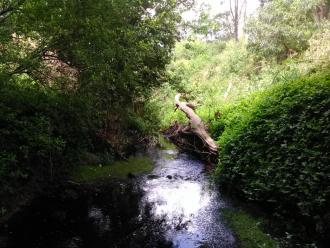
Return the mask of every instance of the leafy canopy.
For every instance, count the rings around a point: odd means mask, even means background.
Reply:
[[[251,18],[248,22],[245,28],[248,38],[248,45],[251,51],[263,57],[270,58],[274,57],[280,60],[287,58],[290,54],[298,53],[308,48],[308,41],[315,30],[317,23],[315,22],[314,15],[316,8],[323,0],[294,0],[290,1],[284,0],[274,0],[259,9],[257,16]]]

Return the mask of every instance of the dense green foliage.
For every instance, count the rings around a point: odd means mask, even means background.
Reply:
[[[194,41],[183,41],[177,44],[171,64],[167,68],[171,81],[155,91],[153,96],[150,100],[149,105],[158,113],[160,125],[163,128],[176,119],[181,121],[185,121],[185,116],[178,111],[173,112],[173,100],[175,95],[178,91],[183,93],[187,96],[187,100],[192,101],[197,105],[197,112],[202,118],[208,122],[213,121],[215,114],[222,111],[229,104],[239,101],[253,92],[264,89],[275,83],[291,80],[314,71],[322,70],[326,70],[330,62],[330,46],[328,41],[330,33],[329,29],[320,28],[319,30],[315,30],[313,35],[309,41],[309,48],[305,51],[295,57],[289,58],[280,64],[273,61],[264,60],[259,58],[247,48],[247,43],[243,41],[237,42],[230,41],[226,42],[220,41],[208,42],[196,40]]]
[[[91,130],[87,121],[87,115],[85,103],[80,99],[64,94],[59,94],[55,92],[46,92],[41,90],[36,87],[24,87],[15,85],[11,85],[0,89],[0,161],[1,165],[0,170],[0,183],[1,191],[0,196],[2,200],[9,193],[19,193],[21,185],[27,185],[50,182],[67,172],[73,162],[79,161],[79,156],[83,150],[90,146],[89,133]]]
[[[244,36],[239,41],[229,40],[232,27],[226,12],[211,17],[206,9],[190,27],[196,35],[175,44],[178,33],[176,27],[180,17],[177,5],[190,3],[190,0],[76,0],[64,1],[42,0],[0,0],[0,215],[23,193],[35,190],[66,175],[69,170],[83,162],[89,165],[72,170],[81,178],[85,175],[91,179],[112,173],[122,176],[132,169],[126,162],[124,170],[121,166],[94,167],[89,164],[107,164],[116,157],[125,157],[135,141],[148,141],[148,133],[168,126],[175,120],[186,122],[186,117],[179,111],[174,112],[173,102],[175,93],[181,92],[186,99],[195,103],[197,112],[208,125],[211,133],[221,147],[216,177],[223,187],[246,200],[256,202],[287,224],[283,231],[312,235],[303,237],[305,243],[313,241],[314,237],[325,240],[329,229],[329,157],[330,57],[329,0],[262,0],[263,5],[246,23]],[[150,168],[149,164],[142,164],[142,170]],[[202,34],[208,41],[197,39]]]
[[[301,223],[309,231],[313,230],[322,235],[326,235],[326,223],[328,219],[330,199],[330,186],[329,182],[330,168],[330,142],[330,73],[320,75],[315,75],[288,83],[278,84],[266,91],[255,95],[225,112],[219,124],[218,128],[223,130],[219,139],[221,149],[217,171],[220,182],[226,188],[237,192],[241,196],[248,200],[257,201],[272,210],[274,214],[283,218],[291,218]],[[236,121],[232,122],[235,117]]]
[[[252,18],[246,26],[246,30],[249,42],[249,48],[259,55],[270,58],[274,57],[280,60],[286,58],[294,53],[298,53],[308,48],[308,41],[318,24],[314,21],[315,9],[323,0],[295,0],[291,1],[281,0],[277,0],[269,4],[267,4],[258,12],[258,16]]]
[[[327,69],[330,62],[330,46],[328,41],[330,33],[329,22],[324,15],[320,20],[315,20],[316,5],[322,3],[326,14],[329,7],[324,1],[313,1],[306,3],[298,1],[271,1],[258,11],[258,15],[251,18],[245,27],[247,40],[242,39],[238,42],[222,40],[206,41],[195,39],[184,40],[176,45],[171,63],[167,68],[170,81],[155,91],[150,104],[158,114],[161,127],[166,127],[169,123],[176,119],[184,122],[185,118],[180,112],[172,112],[174,94],[179,91],[186,95],[188,101],[193,101],[197,106],[197,113],[208,122],[212,121],[215,115],[228,105],[241,99],[256,91],[264,89],[275,83],[291,80],[315,71]],[[293,19],[293,22],[284,22],[280,16]],[[281,40],[279,33],[287,36]],[[299,23],[299,28],[291,23]],[[288,43],[284,47],[283,42]],[[260,36],[255,36],[254,32]]]
[[[74,165],[91,160],[107,162],[113,160],[114,156],[124,157],[134,142],[150,133],[149,128],[154,122],[152,115],[145,119],[147,111],[144,102],[152,89],[162,84],[165,79],[165,65],[169,62],[170,52],[177,36],[175,26],[179,18],[177,4],[185,4],[190,1],[160,0],[117,0],[113,1],[91,0],[54,1],[50,0],[24,0],[20,1],[0,0],[0,164],[1,209],[9,203],[8,199],[21,196],[23,191],[33,191],[48,182],[60,179]]]

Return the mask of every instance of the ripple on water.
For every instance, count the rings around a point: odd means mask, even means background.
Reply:
[[[186,154],[180,154],[170,160],[159,157],[156,162],[156,166],[153,172],[154,177],[150,180],[147,179],[142,186],[145,194],[142,200],[142,208],[146,205],[151,206],[151,212],[153,219],[164,219],[168,230],[166,234],[168,240],[172,242],[175,247],[185,248],[200,247],[234,247],[235,241],[233,235],[224,225],[219,214],[219,209],[224,206],[224,202],[220,199],[218,194],[203,172],[203,164],[199,161],[190,159]],[[166,154],[170,153],[167,149]]]
[[[0,227],[0,247],[17,248],[25,247],[54,248],[102,248],[119,247],[127,248],[132,247],[143,248],[147,247],[158,248],[177,247],[181,248],[208,247],[234,247],[235,243],[232,233],[224,226],[218,210],[225,206],[214,186],[203,172],[203,163],[186,155],[170,150],[156,152],[151,155],[155,161],[155,168],[151,174],[126,181],[113,181],[82,185],[68,185],[53,192],[50,196],[46,196],[36,199],[31,205],[20,212],[9,221],[6,227]]]

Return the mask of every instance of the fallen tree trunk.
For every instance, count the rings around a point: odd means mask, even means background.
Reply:
[[[214,140],[210,137],[206,129],[207,129],[201,118],[197,115],[189,104],[185,102],[180,101],[181,94],[177,94],[175,97],[175,103],[176,109],[180,109],[186,115],[190,122],[186,125],[183,125],[176,122],[169,128],[163,132],[170,139],[178,146],[184,150],[190,151],[199,154],[202,158],[211,162],[215,162],[217,158],[218,152],[218,147]]]

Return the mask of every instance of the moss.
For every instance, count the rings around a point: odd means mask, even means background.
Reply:
[[[97,166],[93,165],[88,166],[84,165],[85,166],[79,166],[75,167],[73,171],[71,176],[72,180],[79,182],[86,181],[93,181],[101,179],[112,178],[126,178],[129,173],[134,174],[139,174],[148,172],[152,170],[153,164],[150,158],[146,157],[131,157],[126,161],[117,161],[110,165],[101,166],[101,165]]]
[[[177,149],[176,146],[167,139],[162,135],[159,135],[158,142],[159,142],[159,146],[160,146],[162,150],[175,150]]]
[[[238,238],[240,243],[240,247],[245,248],[258,248],[256,247],[273,248],[278,247],[278,243],[262,230],[260,226],[263,220],[259,219],[256,219],[244,212],[240,210],[223,209],[222,214],[230,226],[236,234]]]

